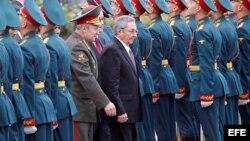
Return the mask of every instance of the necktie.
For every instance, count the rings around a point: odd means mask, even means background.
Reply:
[[[132,51],[131,50],[130,48],[129,51],[129,55],[135,69],[136,71],[136,65],[134,55]]]
[[[100,42],[98,38],[96,38],[95,41],[96,48],[98,53],[101,54],[102,48]]]

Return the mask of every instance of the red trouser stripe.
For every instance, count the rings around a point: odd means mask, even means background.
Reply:
[[[77,123],[75,121],[73,124],[73,129],[74,137],[74,141],[79,141],[78,138],[78,134]]]

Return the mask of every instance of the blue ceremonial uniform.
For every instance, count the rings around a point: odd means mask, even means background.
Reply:
[[[136,37],[131,47],[131,48],[134,54],[136,63],[137,65],[139,77],[139,84],[140,92],[142,103],[142,107],[143,113],[142,122],[137,125],[138,132],[138,136],[141,141],[153,141],[155,137],[154,132],[154,124],[153,115],[152,117],[153,111],[152,94],[154,91],[153,79],[148,69],[146,62],[150,55],[152,47],[151,36],[151,35],[147,27],[140,21],[139,17],[137,18],[136,19],[136,24],[138,32],[137,39]]]
[[[181,15],[176,15],[170,19],[170,24],[174,32],[175,40],[171,57],[170,65],[176,77],[178,83],[179,89],[178,93],[185,94],[185,96],[184,97],[180,99],[176,99],[176,118],[181,134],[182,137],[190,137],[199,136],[198,129],[196,122],[194,119],[194,112],[192,107],[191,109],[192,104],[189,100],[189,90],[187,81],[186,77],[187,73],[187,61],[188,47],[191,39],[192,33],[189,26],[188,26],[180,16]]]
[[[222,44],[221,55],[219,63],[219,66],[221,73],[226,77],[229,88],[229,93],[227,96],[227,101],[226,110],[225,114],[226,114],[225,118],[226,118],[225,124],[231,124],[235,125],[239,124],[238,111],[239,113],[238,106],[238,95],[242,93],[242,89],[239,76],[233,67],[233,63],[231,62],[234,62],[239,53],[238,40],[238,36],[236,30],[234,26],[231,22],[227,20],[225,16],[223,16],[218,19],[215,22],[216,27],[218,28],[221,34],[222,40]]]
[[[23,82],[22,89],[23,94],[28,106],[29,111],[32,117],[24,119],[24,130],[26,134],[26,141],[53,141],[53,135],[52,122],[56,120],[56,115],[53,104],[46,92],[44,86],[45,79],[49,64],[49,52],[41,39],[36,32],[37,28],[42,25],[47,25],[46,21],[39,9],[34,0],[25,0],[24,5],[25,6],[20,9],[20,13],[25,20],[21,20],[22,23],[27,22],[25,27],[21,26],[20,29],[23,30],[27,30],[24,34],[22,32],[23,40],[20,44],[24,58]]]
[[[250,65],[250,60],[249,56],[250,50],[250,19],[249,15],[247,15],[238,20],[238,26],[237,30],[239,41],[239,46],[241,54],[241,67],[240,74],[241,82],[243,90],[243,93],[248,93],[249,95],[250,89],[250,69],[249,71]],[[248,104],[239,106],[240,115],[241,115],[242,124],[250,124],[250,101]]]
[[[49,65],[49,53],[41,39],[34,30],[28,33],[24,37],[24,41],[20,44],[24,57],[24,66],[23,77],[24,79],[22,87],[23,93],[27,103],[32,118],[35,118],[36,122],[37,132],[33,134],[27,135],[27,140],[44,141],[44,140],[48,141],[53,140],[52,123],[56,118],[54,107],[52,102],[49,97],[45,91],[44,87],[44,83]]]
[[[6,86],[6,92],[7,94],[10,98],[12,102],[15,109],[16,116],[17,120],[17,123],[11,127],[12,129],[10,130],[11,132],[10,140],[17,141],[24,141],[25,139],[24,129],[23,124],[23,118],[27,118],[30,117],[30,114],[25,100],[24,99],[23,95],[20,90],[20,85],[22,82],[22,75],[23,71],[24,63],[23,55],[21,49],[16,41],[10,36],[9,32],[5,32],[3,36],[2,42],[3,42],[9,55],[10,67],[9,66],[8,77],[8,82]]]
[[[58,124],[58,128],[56,128],[54,133],[54,137],[56,141],[66,141],[73,140],[73,129],[72,131],[73,125],[72,117],[77,111],[73,99],[69,91],[70,91],[71,76],[70,67],[70,50],[62,39],[56,35],[53,29],[51,29],[43,36],[45,36],[44,41],[50,53],[50,65],[47,73],[46,80],[46,88],[47,92],[51,99],[54,105],[57,115]]]
[[[221,141],[221,134],[219,128],[219,116],[220,108],[224,106],[224,94],[228,94],[228,89],[225,78],[223,76],[217,68],[217,63],[221,50],[221,43],[222,43],[220,34],[212,22],[207,16],[198,22],[198,28],[195,32],[190,54],[191,53],[189,70],[188,74],[188,78],[190,86],[190,100],[195,102],[195,107],[196,113],[201,124],[207,141]],[[212,100],[213,104],[205,108],[201,107],[201,100],[208,100],[208,101]]]
[[[4,87],[7,83],[7,79],[9,66],[9,57],[7,52],[3,44],[1,42],[2,38],[0,35],[0,65],[1,63],[0,72],[0,140],[3,141],[9,141],[9,135],[10,125],[16,122],[16,117],[14,108],[9,98],[4,91]],[[1,20],[5,20],[3,19],[1,18]],[[0,17],[2,17],[1,14]],[[0,22],[4,22],[2,21],[0,21]],[[0,26],[1,28],[1,24]]]
[[[46,77],[46,81],[45,86],[48,94],[52,101],[55,108],[55,113],[56,111],[58,125],[54,121],[54,127],[58,126],[54,131],[54,141],[69,141],[73,140],[73,121],[72,117],[76,114],[77,110],[73,99],[70,93],[71,85],[71,76],[70,63],[71,59],[70,50],[64,41],[60,37],[56,35],[53,28],[49,28],[42,36],[47,48],[50,54],[50,61],[49,66]],[[49,24],[62,26],[67,22],[63,13],[63,10],[58,0],[43,0],[43,6],[41,9],[41,11],[47,19],[46,19]]]
[[[154,84],[154,89],[160,92],[160,99],[154,104],[155,128],[159,141],[164,140],[176,140],[175,113],[175,93],[178,92],[178,86],[177,81],[173,72],[171,68],[168,63],[173,46],[174,39],[174,35],[172,30],[170,26],[163,21],[160,15],[153,19],[152,23],[149,29],[152,38],[152,53],[148,60],[148,66],[153,78]]]
[[[8,73],[7,81],[5,89],[6,93],[9,97],[12,102],[15,109],[16,116],[17,122],[11,126],[9,138],[12,141],[24,141],[25,139],[23,120],[25,118],[30,117],[30,113],[29,113],[27,105],[24,99],[23,95],[20,91],[20,84],[22,80],[22,76],[24,63],[23,56],[20,48],[17,42],[12,38],[7,30],[3,33],[3,37],[2,41],[4,45],[5,46],[9,56],[9,64],[10,62]],[[19,26],[20,24],[18,16],[15,10],[12,6],[10,2],[7,0],[3,0],[1,4],[5,9],[2,11],[5,13],[5,17],[9,17],[5,20],[7,21],[7,25],[11,28],[15,28]]]

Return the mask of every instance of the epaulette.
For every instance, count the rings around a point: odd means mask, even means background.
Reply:
[[[45,37],[43,41],[45,42],[43,43],[48,43],[49,39],[48,35],[47,37]]]
[[[237,28],[241,28],[244,24],[244,22],[242,22],[238,24]]]
[[[214,23],[215,25],[217,28],[220,24],[220,19],[217,19],[217,21],[216,19]]]
[[[204,24],[202,24],[198,26],[198,30],[200,30],[204,28]]]
[[[46,33],[42,36],[44,43],[48,43],[49,37],[48,33]]]
[[[156,23],[151,23],[153,24],[150,24],[149,28],[152,28],[155,24]]]
[[[204,20],[200,20],[199,22],[198,20],[198,27],[202,24],[204,24]]]
[[[20,44],[21,45],[25,43],[29,37],[27,34],[22,40]]]
[[[237,27],[240,28],[244,25],[244,23],[243,19],[239,19],[238,22],[237,26],[238,25]]]
[[[169,20],[170,26],[173,26],[175,24],[175,20],[176,19],[172,18]]]
[[[225,15],[226,20],[229,20],[229,16],[227,15]]]
[[[27,40],[22,40],[20,44],[20,46],[24,44]]]
[[[185,23],[187,21],[189,21],[190,17],[191,16],[188,16],[184,17],[184,19]]]
[[[152,28],[153,27],[155,23],[155,19],[151,21],[149,27],[150,28]]]

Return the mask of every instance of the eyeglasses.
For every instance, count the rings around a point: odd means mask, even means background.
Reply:
[[[173,4],[177,4],[172,0],[167,0],[168,5],[169,4],[172,3]]]
[[[232,0],[230,1],[236,2],[240,2],[240,0]]]
[[[131,34],[137,33],[135,34],[139,33],[137,32],[139,31],[134,29],[128,30],[125,28],[120,28],[127,32]]]

